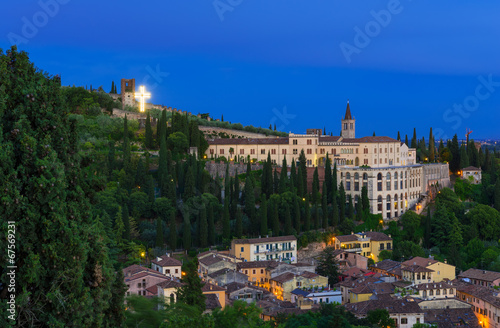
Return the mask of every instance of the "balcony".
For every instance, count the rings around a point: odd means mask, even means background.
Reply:
[[[362,250],[362,248],[341,248],[343,251],[353,253],[361,252]]]
[[[293,246],[289,248],[276,248],[276,247],[268,249],[263,249],[255,250],[253,254],[272,253],[287,251],[293,251],[295,250],[295,246]]]

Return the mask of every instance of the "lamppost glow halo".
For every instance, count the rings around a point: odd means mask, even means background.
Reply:
[[[147,99],[151,98],[151,93],[145,91],[145,87],[144,86],[140,86],[139,89],[139,93],[135,93],[135,98],[140,98],[140,112],[144,112],[145,110],[145,99]]]

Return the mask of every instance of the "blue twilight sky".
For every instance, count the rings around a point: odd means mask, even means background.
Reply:
[[[198,113],[210,112],[217,119],[224,113],[225,120],[266,127],[273,123],[283,130],[302,133],[308,128],[324,128],[338,135],[347,100],[357,121],[357,136],[376,134],[396,137],[398,130],[410,137],[415,126],[419,137],[428,137],[431,125],[438,137],[464,136],[466,128],[473,129],[473,138],[500,138],[500,2],[496,0],[473,1],[455,0],[383,0],[342,1],[338,0],[164,0],[136,1],[18,0],[5,3],[0,14],[0,48],[7,49],[13,42],[28,53],[38,67],[52,74],[62,74],[63,85],[101,85],[109,91],[112,79],[119,84],[120,78],[134,78],[153,93],[152,102]]]

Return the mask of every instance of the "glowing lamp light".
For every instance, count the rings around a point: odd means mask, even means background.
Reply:
[[[141,257],[145,257],[145,252],[142,252],[141,255]]]
[[[145,110],[145,99],[147,99],[151,98],[151,93],[145,91],[145,87],[144,86],[140,86],[139,89],[139,93],[135,93],[135,98],[139,98],[140,106],[140,112],[144,112]]]

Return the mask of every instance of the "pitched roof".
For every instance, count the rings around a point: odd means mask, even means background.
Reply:
[[[311,279],[314,278],[319,277],[319,275],[315,273],[306,271],[304,272],[299,276],[301,276],[305,278]]]
[[[217,263],[224,260],[223,259],[223,258],[216,255],[212,256],[207,256],[199,260],[199,264],[200,263],[206,266],[209,266],[213,264]]]
[[[381,261],[374,264],[372,267],[385,271],[393,270],[394,269],[402,265],[400,264],[402,263],[388,259]]]
[[[280,283],[283,283],[287,281],[292,280],[295,276],[296,275],[290,272],[286,272],[282,274],[270,279]]]
[[[463,168],[462,171],[481,171],[481,169],[473,166],[468,166],[470,167]]]
[[[167,255],[164,255],[160,257],[153,260],[151,262],[162,267],[177,266],[182,266],[182,263],[178,260]]]
[[[492,282],[498,279],[500,279],[500,272],[481,270],[472,268],[470,269],[465,271],[458,275],[459,278],[467,278],[472,279],[481,280],[489,282]]]
[[[210,292],[221,291],[225,291],[226,289],[221,287],[207,282],[202,288],[202,292]]]
[[[249,284],[240,283],[236,282],[232,282],[232,283],[225,285],[227,295],[228,294],[230,294],[239,290],[247,288],[255,290],[262,291],[264,295],[265,294],[269,294],[271,293],[267,290],[263,288],[259,287]]]
[[[417,257],[415,257],[402,263],[403,266],[418,265],[424,267],[426,267],[433,264],[440,262],[439,261],[429,258]]]
[[[347,101],[347,105],[345,114],[344,119],[345,120],[351,120],[352,118],[350,108],[349,101]]]
[[[401,269],[402,271],[415,272],[413,273],[426,272],[434,272],[434,270],[418,265],[411,265],[407,266],[403,266]]]
[[[467,308],[461,308],[439,309],[423,309],[424,313],[425,323],[436,324],[438,328],[455,328],[458,326],[465,328],[480,328],[477,318],[472,310],[470,306]]]
[[[358,239],[358,237],[356,235],[352,234],[351,235],[347,235],[337,236],[336,238],[341,242],[346,242],[357,241]]]
[[[320,136],[319,139],[319,143],[326,142],[338,142],[341,137],[339,136]]]
[[[162,274],[158,272],[154,271],[153,272],[143,271],[145,272],[140,272],[133,275],[129,277],[125,277],[125,282],[128,282],[144,278],[148,276],[159,278],[163,279],[168,280],[169,278]]]
[[[223,269],[218,270],[209,274],[208,276],[211,278],[215,278],[228,273],[233,273],[231,274],[237,275],[246,276],[246,275],[238,271],[227,268],[223,268]]]
[[[123,273],[125,277],[129,277],[137,273],[142,272],[149,272],[153,273],[160,274],[160,273],[152,269],[135,264],[133,265],[132,265],[122,269]]]
[[[399,143],[399,141],[390,137],[384,136],[365,136],[367,137],[355,138],[346,138],[342,140],[342,142],[347,143]]]
[[[227,138],[211,139],[207,140],[209,145],[231,145],[242,144],[246,145],[261,144],[289,144],[289,137],[278,137],[276,138],[248,138],[244,139],[240,138]]]
[[[232,240],[232,243],[239,244],[252,244],[256,243],[275,242],[292,241],[296,241],[297,239],[294,235],[291,235],[287,236],[282,236],[272,237],[262,238],[242,239],[236,239]]]
[[[480,299],[493,305],[500,308],[500,294],[497,290],[490,288],[455,280],[453,283],[456,287],[458,291],[468,294]]]
[[[209,294],[205,295],[205,305],[207,310],[212,310],[217,308],[221,308],[221,305],[218,298],[216,294]]]
[[[299,288],[295,289],[290,293],[297,295],[301,295],[305,297],[306,297],[311,293],[308,291],[306,291]]]
[[[408,314],[423,313],[419,306],[417,302],[412,299],[389,299],[384,297],[376,300],[371,300],[362,302],[345,304],[345,308],[349,311],[354,314],[363,316],[368,314],[369,311],[379,309],[385,309],[391,314],[404,314],[402,313]]]
[[[270,266],[275,266],[273,265],[278,264],[278,262],[273,260],[267,260],[263,261],[255,261],[243,262],[237,263],[237,267],[238,269],[257,268],[266,268]]]
[[[384,233],[380,232],[375,232],[369,231],[371,232],[365,232],[364,234],[368,237],[369,237],[371,241],[389,241],[393,239]]]
[[[419,290],[426,290],[443,289],[454,288],[456,287],[444,281],[437,283],[424,283],[412,286],[412,288]]]
[[[184,284],[185,283],[178,282],[174,280],[168,280],[170,281],[165,281],[158,284],[155,286],[159,286],[159,287],[164,289],[175,288],[179,288],[183,286]]]

